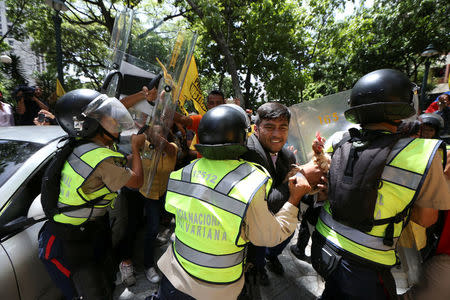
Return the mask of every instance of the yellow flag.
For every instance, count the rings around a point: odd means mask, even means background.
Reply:
[[[185,101],[188,100],[193,101],[194,106],[198,113],[201,115],[205,114],[207,109],[204,103],[204,98],[201,91],[200,86],[197,67],[195,61],[194,56],[192,56],[191,60],[186,76],[181,93],[179,100],[180,109],[187,115],[187,111],[185,110],[184,105]]]
[[[65,94],[65,91],[62,85],[58,79],[57,78],[56,85],[56,93],[57,97],[60,97]]]

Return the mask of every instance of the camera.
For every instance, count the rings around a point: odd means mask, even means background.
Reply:
[[[39,123],[43,123],[45,122],[47,118],[46,118],[44,113],[39,113],[38,116],[38,121]]]

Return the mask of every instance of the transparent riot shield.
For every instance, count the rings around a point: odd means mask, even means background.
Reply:
[[[292,114],[291,118],[289,131],[288,144],[298,150],[296,156],[298,163],[303,164],[310,160],[313,154],[311,146],[317,132],[320,132],[321,136],[327,139],[325,146],[327,150],[333,141],[339,141],[343,133],[352,127],[359,128],[359,125],[348,122],[344,117],[344,113],[349,107],[347,103],[350,95],[350,90],[314,100],[293,105],[290,108]],[[417,248],[411,247],[408,248],[398,245],[398,251],[401,262],[401,265],[393,268],[392,272],[397,284],[398,291],[404,292],[415,283],[417,283],[421,262],[420,253]],[[417,117],[416,115],[406,120],[414,121]]]
[[[153,112],[151,120],[148,125],[150,127],[147,131],[151,137],[155,137],[153,142],[154,148],[150,154],[151,163],[147,174],[147,194],[149,193],[157,168],[159,161],[164,149],[166,141],[157,137],[160,136],[166,137],[171,129],[174,115],[186,75],[193,53],[197,37],[197,35],[189,32],[180,32],[177,37],[169,61],[164,65],[158,60],[163,71],[164,76],[159,85],[158,92],[160,96],[156,102]]]
[[[160,65],[158,64],[157,59],[165,62],[171,54],[180,26],[174,22],[159,22],[157,27],[149,29],[151,16],[139,14],[130,9],[125,9],[117,15],[111,37],[109,59],[106,63],[108,68],[102,88],[102,92],[106,93],[111,96],[119,98],[136,93],[142,90],[143,86],[148,86],[152,81],[161,71]],[[148,106],[143,111],[148,111]]]
[[[288,141],[288,145],[292,145],[297,151],[296,157],[298,162],[302,164],[307,162],[313,156],[312,143],[316,136],[316,132],[320,132],[321,136],[331,141],[330,137],[336,133],[348,130],[351,127],[358,127],[358,125],[345,121],[344,112],[348,107],[347,101],[350,95],[350,90],[339,93],[323,97],[316,100],[296,104],[290,107],[291,115],[292,113],[290,124]],[[327,150],[327,143],[325,148]]]
[[[158,99],[151,105],[144,99],[132,107],[130,111],[138,128],[146,133],[151,144],[150,148],[142,152],[141,157],[147,160],[144,179],[148,194],[165,144],[166,138],[172,126],[173,117],[193,52],[196,40],[196,35],[187,31],[180,32],[181,25],[176,21],[157,22],[152,26],[149,21],[151,17],[147,15],[139,15],[130,9],[126,9],[116,17],[110,45],[110,52],[109,72],[105,79],[102,90],[110,95],[119,98],[139,92],[145,85],[150,89],[154,86],[158,88]],[[129,142],[132,133],[136,133],[138,129],[123,134],[123,140]],[[121,149],[129,149],[129,145],[119,145]]]
[[[104,92],[111,96],[116,96],[116,92],[118,88],[118,86],[122,79],[121,75],[118,71],[123,60],[123,57],[128,44],[128,41],[130,34],[134,17],[134,11],[127,8],[116,16],[114,27],[111,35],[110,50],[110,59],[108,63],[108,71],[110,72],[106,77],[104,87]]]

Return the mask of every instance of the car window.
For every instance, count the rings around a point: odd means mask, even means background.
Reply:
[[[0,187],[18,170],[27,159],[44,146],[43,144],[22,141],[0,140]]]
[[[22,183],[20,187],[9,200],[5,207],[0,211],[0,228],[4,225],[10,222],[15,220],[20,217],[26,217],[28,213],[29,208],[35,198],[39,195],[41,191],[41,187],[42,177],[53,155],[52,155],[36,168],[32,174]]]

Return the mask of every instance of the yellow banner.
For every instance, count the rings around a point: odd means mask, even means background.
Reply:
[[[60,97],[64,95],[65,93],[65,91],[62,85],[58,79],[57,78],[56,85],[56,93],[57,97]]]
[[[185,100],[193,101],[194,106],[198,113],[201,115],[205,114],[207,109],[204,103],[204,98],[201,91],[200,86],[197,67],[195,61],[194,56],[192,56],[188,71],[187,72],[179,100],[180,109],[187,115],[188,114],[184,107]]]

